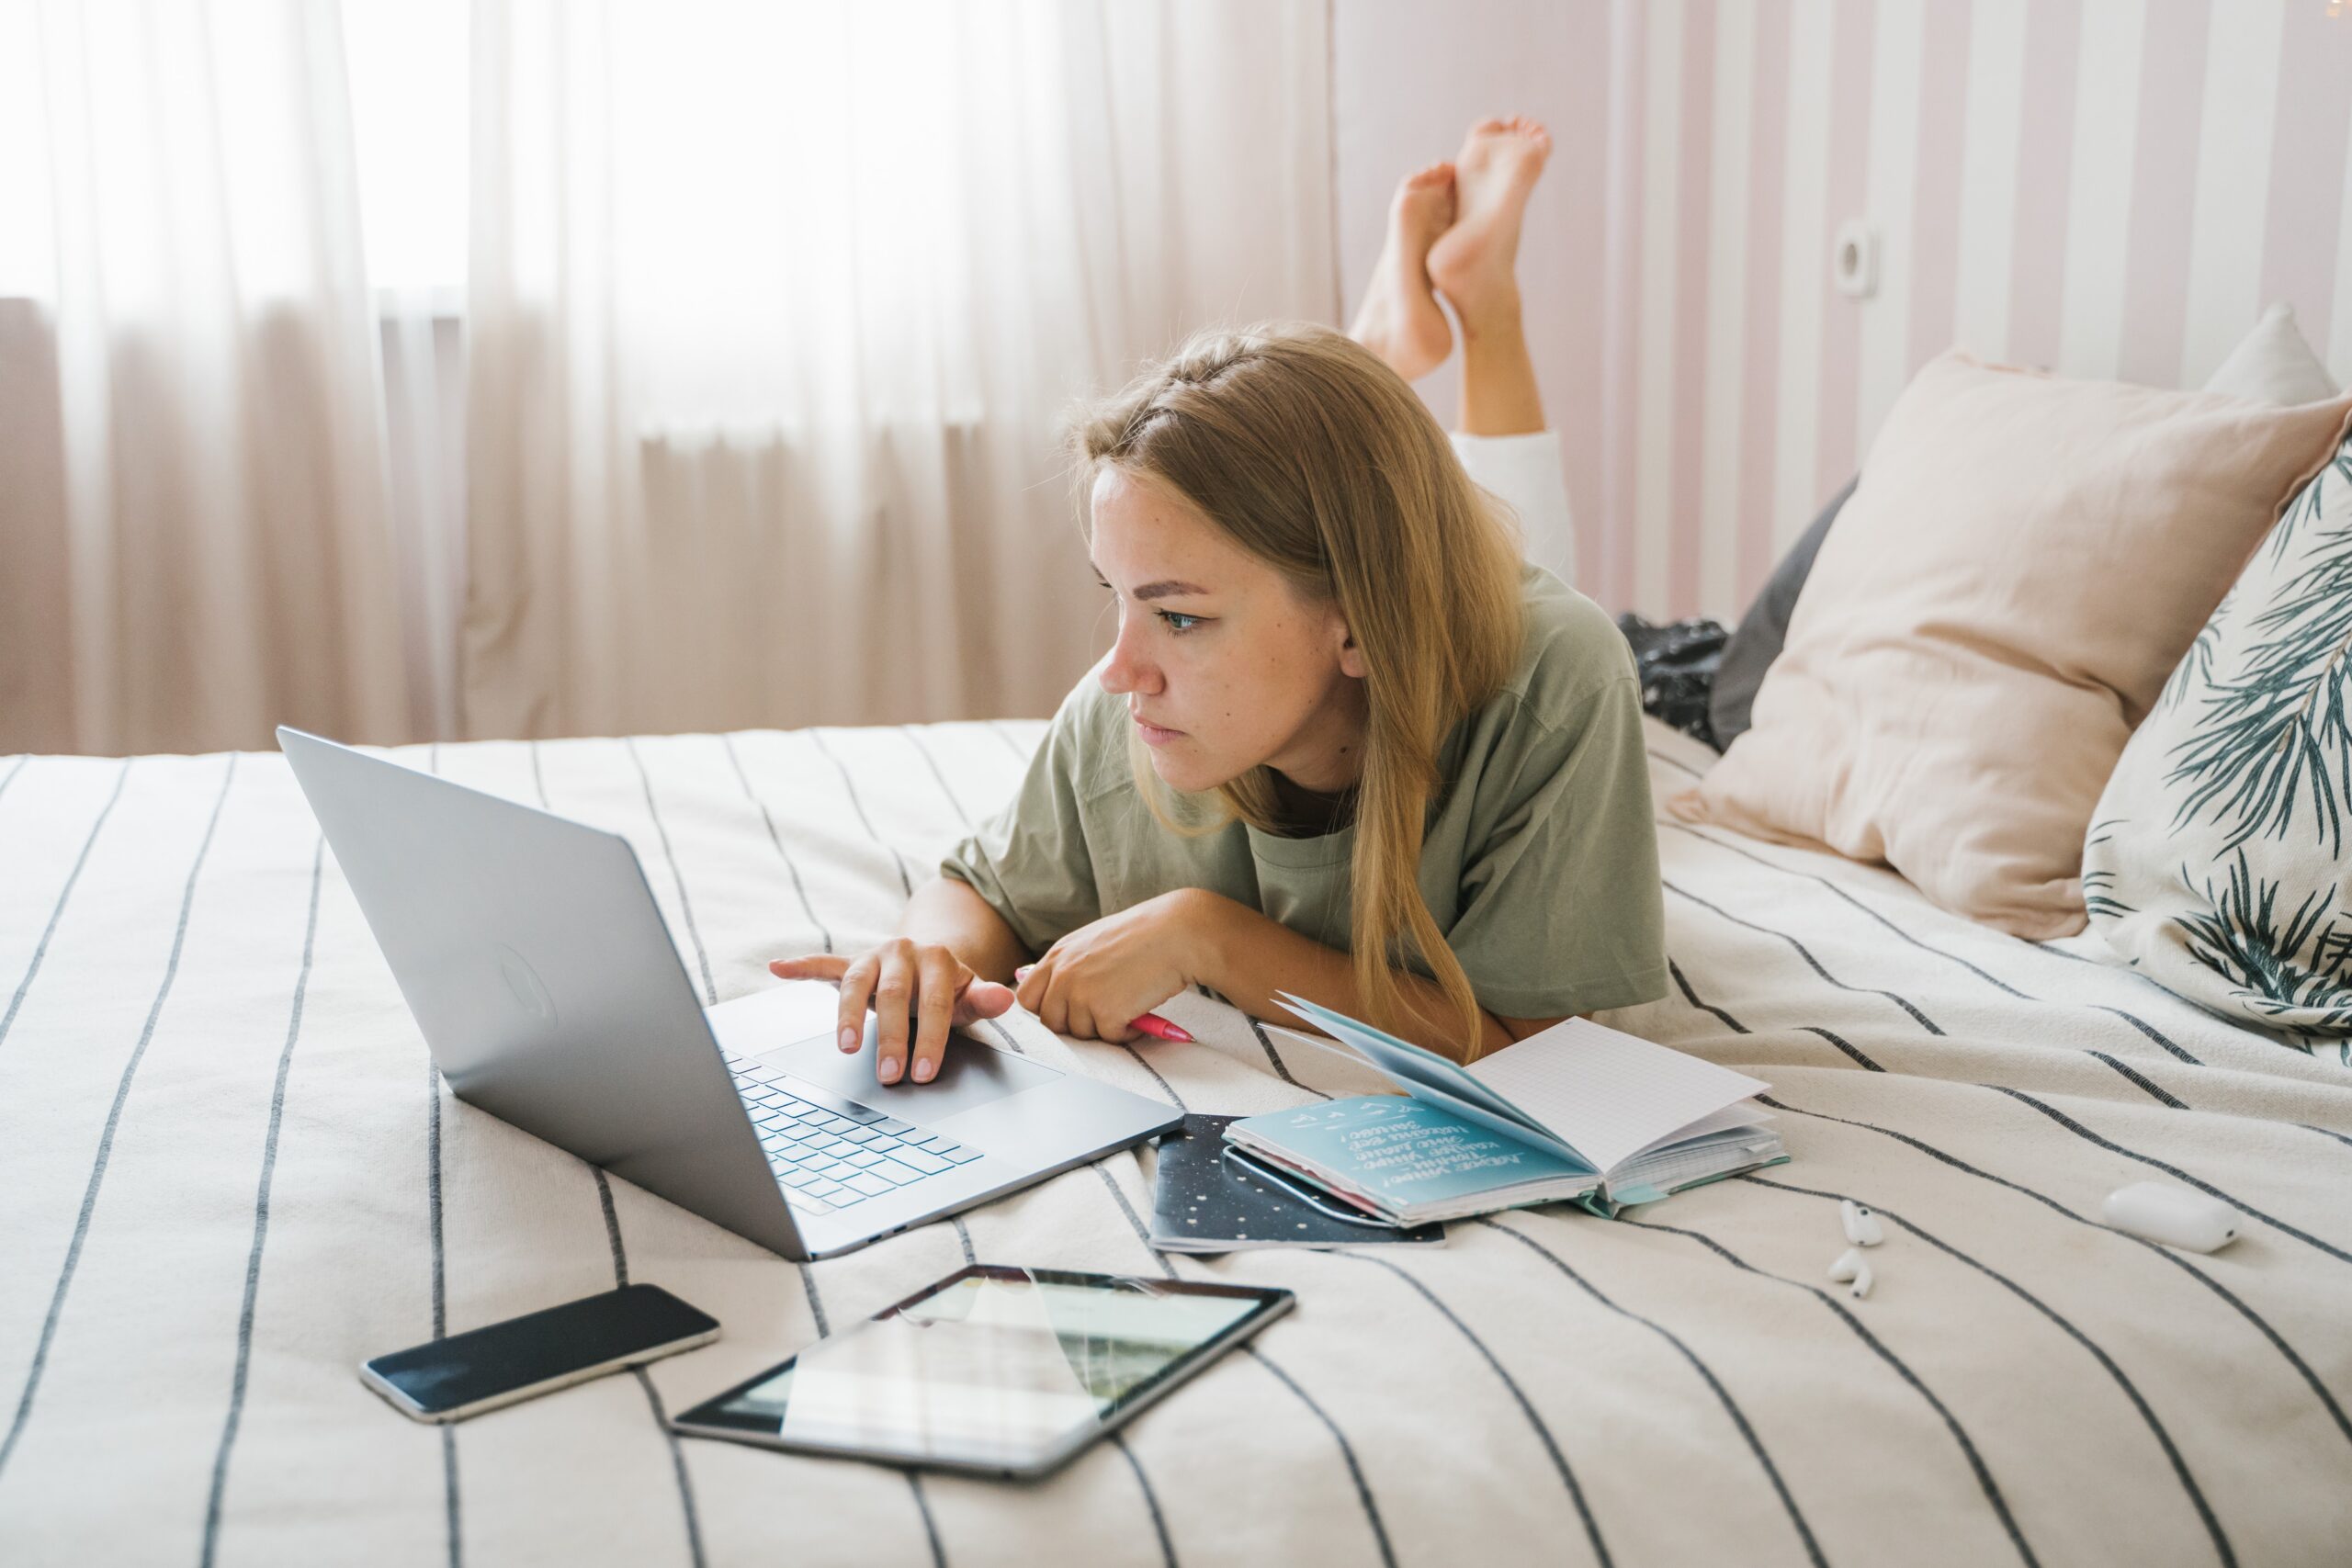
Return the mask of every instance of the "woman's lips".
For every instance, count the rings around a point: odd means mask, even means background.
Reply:
[[[1157,747],[1163,746],[1182,736],[1182,732],[1158,727],[1137,718],[1134,718],[1141,738],[1147,745]]]

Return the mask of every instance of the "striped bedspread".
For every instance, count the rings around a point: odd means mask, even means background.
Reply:
[[[442,1084],[286,767],[273,755],[0,761],[0,1563],[2343,1563],[2352,1545],[2352,1087],[2344,1071],[2199,1012],[2077,942],[2029,945],[1933,910],[1890,873],[1667,822],[1661,829],[1673,992],[1605,1021],[1770,1079],[1792,1162],[1607,1222],[1559,1209],[1454,1225],[1442,1250],[1163,1258],[1144,1246],[1150,1156],[1126,1154],[843,1258],[797,1268],[454,1100]],[[1281,1284],[1300,1309],[1046,1484],[1012,1487],[672,1438],[663,1417],[971,1259]],[[628,835],[698,988],[716,1002],[765,985],[767,958],[878,937],[941,849],[1012,792],[1041,724],[999,723],[413,749],[408,761]],[[401,1420],[356,1381],[364,1357],[599,1290],[655,1280],[723,1321],[716,1346],[445,1429]],[[1200,1043],[1124,1049],[1013,1026],[1032,1054],[1204,1111],[1258,1111],[1362,1087],[1329,1055],[1196,994],[1168,1005]],[[2103,1195],[2152,1177],[2215,1193],[2241,1211],[2245,1235],[2210,1258],[2174,1253],[2102,1228]],[[1826,1280],[1844,1195],[1877,1208],[1889,1231],[1866,1301]],[[1652,726],[1660,795],[1708,763],[1703,747]]]

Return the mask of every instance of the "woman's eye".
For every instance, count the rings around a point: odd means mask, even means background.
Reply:
[[[1203,621],[1204,617],[1184,615],[1180,613],[1162,610],[1156,613],[1169,627],[1172,634],[1181,636],[1193,629]]]

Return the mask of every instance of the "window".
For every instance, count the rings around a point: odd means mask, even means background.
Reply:
[[[351,102],[361,220],[368,276],[377,289],[424,294],[455,307],[462,299],[468,262],[470,19],[468,0],[342,0],[343,34]]]

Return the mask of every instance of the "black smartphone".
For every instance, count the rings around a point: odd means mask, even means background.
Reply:
[[[634,1284],[371,1359],[359,1369],[362,1381],[402,1413],[421,1421],[451,1422],[708,1343],[720,1333],[718,1321],[655,1285]]]

